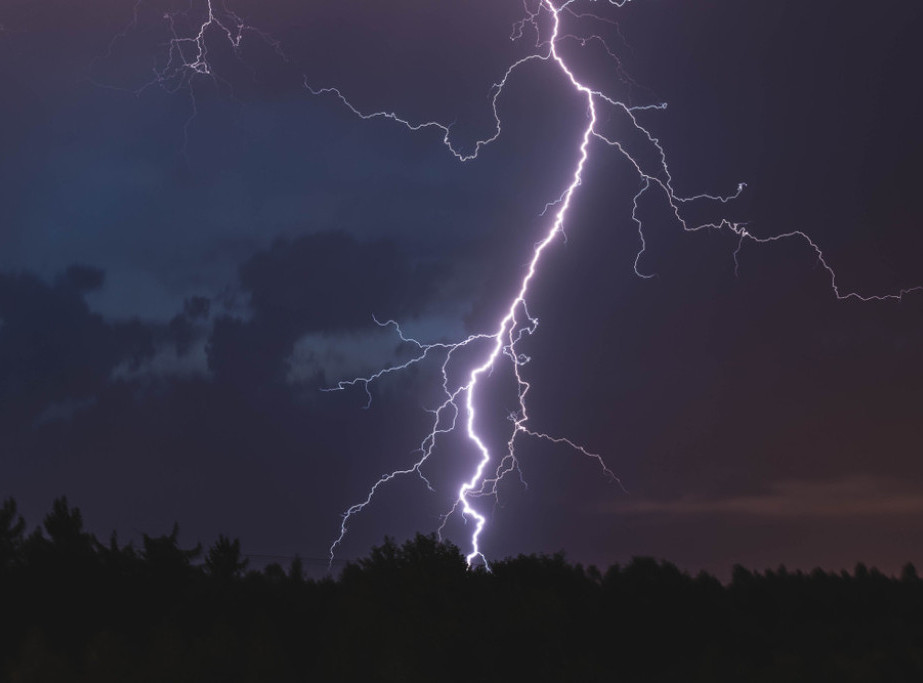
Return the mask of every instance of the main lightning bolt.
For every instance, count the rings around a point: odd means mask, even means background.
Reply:
[[[332,391],[361,383],[371,400],[368,386],[385,374],[402,370],[425,359],[432,352],[443,352],[442,376],[445,401],[433,411],[432,427],[419,448],[420,458],[410,467],[385,474],[373,485],[365,499],[344,512],[339,535],[330,548],[330,559],[346,535],[349,519],[369,505],[381,486],[402,475],[417,474],[430,486],[421,469],[433,452],[437,437],[454,430],[463,407],[465,432],[477,456],[477,463],[469,478],[460,483],[454,504],[443,518],[440,534],[449,516],[458,512],[474,523],[467,559],[469,566],[478,561],[488,565],[479,543],[488,518],[472,504],[472,499],[488,495],[496,497],[498,481],[519,468],[515,447],[518,436],[527,436],[561,444],[597,461],[604,473],[614,481],[619,482],[601,456],[566,438],[556,437],[529,429],[526,399],[530,387],[520,370],[529,359],[517,350],[517,342],[537,329],[538,321],[528,314],[527,295],[547,249],[561,236],[577,188],[581,185],[591,143],[595,139],[616,150],[633,166],[642,182],[633,199],[632,219],[637,225],[641,246],[635,258],[635,274],[646,279],[654,275],[642,271],[640,265],[645,249],[644,228],[637,212],[642,195],[659,188],[679,225],[688,233],[705,229],[728,230],[739,237],[733,256],[736,270],[743,245],[747,240],[760,244],[795,238],[807,242],[830,277],[830,284],[837,299],[857,298],[864,301],[898,299],[923,287],[905,288],[895,294],[864,296],[854,292],[843,293],[837,284],[835,272],[826,261],[820,248],[807,234],[799,230],[766,237],[755,236],[744,224],[723,219],[717,222],[692,225],[682,216],[682,205],[703,200],[725,204],[740,196],[746,187],[742,182],[731,195],[700,194],[684,197],[675,192],[665,151],[656,137],[637,120],[636,111],[666,108],[663,103],[632,107],[580,81],[557,48],[563,40],[577,40],[582,47],[593,40],[602,43],[611,58],[618,59],[602,38],[561,33],[561,15],[565,12],[577,17],[600,17],[574,11],[575,0],[567,0],[556,6],[551,0],[541,0],[534,10],[525,4],[526,16],[514,26],[511,40],[522,38],[527,25],[535,28],[537,48],[544,51],[524,57],[511,65],[492,89],[491,104],[495,125],[492,135],[475,143],[473,151],[466,155],[452,144],[450,127],[435,121],[413,122],[390,111],[361,112],[337,88],[308,88],[314,95],[333,94],[360,119],[388,118],[414,131],[434,127],[443,133],[443,142],[460,161],[475,159],[482,148],[497,139],[502,131],[497,101],[514,70],[534,59],[552,63],[586,102],[587,116],[570,182],[558,198],[546,205],[544,213],[555,207],[555,214],[542,240],[536,244],[518,289],[492,333],[472,336],[453,344],[426,345],[404,336],[396,322],[390,320],[403,341],[415,344],[420,353],[402,365],[388,368],[372,375],[338,383]],[[505,454],[490,473],[490,466],[494,458],[479,429],[477,401],[482,378],[491,372],[504,357],[511,362],[517,387],[519,410],[510,417],[513,427]],[[640,133],[653,148],[659,161],[656,172],[647,172],[623,142],[598,130],[598,109],[609,106],[624,113],[635,133]],[[488,341],[482,361],[468,373],[466,381],[450,390],[448,368],[454,352],[465,346]],[[551,31],[547,40],[541,40],[540,17],[545,12],[551,17]],[[628,0],[609,0],[610,4],[622,7]]]
[[[562,16],[614,24],[610,19],[575,9],[580,0],[523,0],[525,16],[513,26],[511,40],[523,39],[528,29],[535,32],[535,51],[510,65],[491,89],[492,131],[466,152],[453,143],[451,126],[435,121],[416,122],[389,111],[363,112],[336,87],[312,88],[305,80],[305,86],[314,96],[332,95],[360,119],[386,118],[413,131],[435,129],[441,133],[443,143],[460,162],[472,161],[502,133],[498,102],[511,76],[526,63],[538,61],[552,65],[586,104],[587,117],[568,184],[557,198],[547,204],[542,215],[554,212],[542,239],[535,245],[517,289],[492,332],[474,334],[455,342],[425,343],[405,335],[397,321],[374,322],[393,329],[401,341],[417,350],[407,362],[361,377],[341,381],[324,391],[339,391],[361,386],[372,404],[371,384],[432,358],[441,358],[442,402],[431,411],[432,421],[417,450],[418,458],[409,466],[383,475],[369,488],[366,497],[343,512],[339,533],[329,550],[331,560],[347,533],[350,520],[369,506],[380,489],[398,477],[415,474],[432,490],[423,470],[442,437],[461,428],[477,460],[468,477],[459,482],[454,501],[442,518],[440,535],[450,517],[456,514],[473,524],[467,556],[468,565],[488,564],[480,543],[488,518],[474,503],[482,497],[497,497],[499,481],[515,472],[522,476],[516,453],[517,442],[524,436],[566,447],[596,462],[608,479],[620,483],[601,456],[572,440],[531,429],[526,399],[531,387],[521,370],[530,359],[518,350],[521,339],[536,332],[539,321],[528,312],[527,296],[548,248],[564,235],[564,227],[577,190],[580,186],[593,142],[617,151],[636,171],[640,186],[634,196],[631,217],[637,228],[640,246],[634,261],[635,274],[646,279],[654,276],[641,268],[646,246],[643,224],[638,214],[641,198],[651,192],[659,193],[683,231],[718,230],[730,232],[738,238],[733,257],[736,272],[745,243],[764,244],[785,240],[801,240],[812,250],[828,277],[835,298],[868,301],[899,300],[923,286],[905,288],[895,293],[871,295],[842,291],[820,247],[801,229],[768,236],[754,235],[745,224],[725,219],[692,225],[682,213],[686,205],[706,201],[721,206],[739,197],[745,189],[743,182],[729,195],[703,194],[682,196],[675,190],[665,151],[657,137],[638,120],[638,111],[667,108],[665,104],[630,105],[584,83],[558,50],[566,40],[581,45],[600,44],[615,63],[624,83],[636,85],[622,70],[617,56],[602,37],[563,32]],[[224,36],[236,53],[245,35],[255,33],[282,54],[277,43],[214,0],[207,0],[204,19],[187,35],[180,32],[176,15],[164,15],[170,35],[165,58],[154,70],[154,77],[144,88],[155,84],[171,91],[187,86],[191,93],[194,78],[217,78],[209,62],[208,35]],[[479,418],[479,398],[484,389],[483,382],[503,362],[511,363],[519,408],[509,416],[512,428],[504,453],[500,457],[488,447]],[[601,129],[599,111],[607,109],[620,113],[627,123],[625,135],[616,137]],[[474,367],[460,374],[465,378],[456,385],[449,381],[464,349],[480,355]],[[629,150],[627,135],[639,136],[656,161],[651,169]],[[605,0],[610,5],[621,8],[631,0]],[[551,28],[542,27],[547,18]]]

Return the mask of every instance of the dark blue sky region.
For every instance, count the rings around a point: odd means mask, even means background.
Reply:
[[[277,42],[247,32],[236,55],[217,31],[206,36],[213,73],[146,85],[166,63],[167,11],[184,33],[201,20],[204,2],[5,0],[0,14],[0,497],[13,496],[33,523],[64,493],[101,535],[115,527],[123,540],[167,529],[177,519],[188,541],[239,535],[247,553],[324,557],[344,511],[384,472],[411,464],[439,395],[436,364],[425,364],[374,385],[369,410],[364,391],[320,392],[337,381],[406,360],[409,349],[372,319],[395,319],[422,341],[446,341],[493,329],[550,219],[540,213],[568,184],[587,110],[553,65],[535,61],[516,71],[498,101],[503,133],[472,162],[457,162],[434,129],[413,133],[388,120],[361,121],[332,96],[314,96],[303,86],[340,88],[362,111],[391,110],[410,120],[450,123],[453,142],[463,151],[491,133],[490,89],[513,61],[536,50],[534,30],[509,40],[524,7],[519,1],[288,2],[228,0],[228,7]],[[923,294],[877,303],[837,300],[814,252],[802,241],[742,246],[735,274],[733,233],[683,233],[656,194],[640,202],[647,247],[638,265],[652,280],[633,273],[640,240],[630,214],[640,178],[620,154],[596,141],[566,224],[567,240],[551,247],[528,299],[540,329],[523,343],[533,428],[572,438],[603,454],[625,489],[608,482],[590,460],[551,444],[524,441],[519,454],[527,489],[515,477],[502,485],[483,543],[488,556],[564,549],[573,560],[605,564],[647,554],[725,574],[732,565],[846,568],[861,560],[893,572],[905,561],[923,562]],[[729,216],[760,237],[802,229],[821,247],[843,293],[884,294],[923,283],[923,212],[918,205],[923,109],[918,73],[923,10],[916,3],[636,0],[622,9],[601,1],[574,3],[599,17],[568,18],[568,33],[605,37],[622,69],[593,42],[560,44],[581,78],[633,105],[669,102],[669,108],[637,115],[665,147],[678,194],[732,194],[740,181],[749,185],[736,203],[692,210],[697,221]],[[435,492],[413,477],[396,482],[353,522],[340,556],[355,557],[383,538],[436,529],[473,457],[463,438],[447,437],[426,469]],[[501,440],[513,395],[501,386],[508,368],[497,376],[488,433]],[[607,111],[606,130],[623,131],[626,123]],[[457,522],[448,535],[463,546],[466,530]]]

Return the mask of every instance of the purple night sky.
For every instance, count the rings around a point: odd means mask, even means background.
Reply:
[[[236,55],[218,30],[205,35],[212,72],[146,85],[168,62],[169,14],[184,35],[204,20],[201,0],[1,0],[0,13],[0,498],[13,496],[32,525],[64,494],[101,538],[116,528],[122,541],[167,531],[176,519],[187,543],[237,535],[248,554],[324,558],[345,511],[385,472],[411,465],[440,397],[438,363],[422,364],[373,384],[370,408],[362,388],[326,394],[319,389],[408,360],[409,347],[373,321],[392,319],[421,341],[444,342],[494,330],[553,216],[541,212],[570,183],[587,107],[551,63],[536,61],[517,68],[497,102],[503,133],[471,162],[455,160],[436,129],[411,132],[388,119],[361,121],[332,95],[313,96],[304,86],[337,87],[359,109],[451,124],[452,142],[465,153],[492,131],[491,87],[514,61],[542,49],[529,25],[515,42],[509,34],[537,0],[401,0],[397,2],[228,0],[226,7],[265,33],[246,32]],[[603,565],[646,554],[726,576],[731,566],[841,569],[862,561],[892,573],[907,561],[923,564],[923,292],[886,302],[838,301],[815,254],[803,240],[743,245],[728,231],[685,233],[653,192],[639,203],[646,245],[636,276],[633,265],[641,245],[631,206],[640,178],[621,154],[596,140],[565,224],[567,240],[552,244],[527,299],[540,328],[522,342],[532,429],[570,438],[603,455],[625,489],[607,480],[594,462],[555,444],[522,440],[518,453],[526,488],[515,475],[501,484],[498,503],[479,503],[490,521],[481,543],[488,557],[563,549],[572,560]],[[922,5],[895,0],[869,5],[821,0],[635,0],[626,6],[578,0],[566,24],[568,34],[604,37],[617,63],[594,41],[560,43],[581,79],[633,106],[668,102],[669,108],[637,113],[666,151],[678,195],[744,193],[732,204],[690,207],[694,223],[727,216],[761,237],[803,229],[820,246],[842,293],[885,294],[923,284],[923,211],[918,202],[923,148]],[[354,519],[337,557],[355,558],[383,539],[435,531],[476,457],[462,436],[446,436],[425,468],[433,492],[416,476],[396,480]],[[516,402],[508,366],[484,389],[485,434],[502,446]],[[457,517],[446,531],[466,552],[467,532]],[[604,124],[617,131],[625,122],[607,109]]]

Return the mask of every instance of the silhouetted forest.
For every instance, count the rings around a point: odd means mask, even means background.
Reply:
[[[923,584],[910,564],[897,579],[860,565],[851,573],[751,572],[737,566],[727,586],[705,573],[692,577],[668,563],[642,558],[602,571],[568,563],[562,555],[518,557],[494,563],[490,571],[468,570],[459,549],[422,534],[400,546],[388,540],[364,559],[346,566],[339,579],[307,580],[297,558],[287,570],[275,564],[249,572],[238,541],[221,536],[210,549],[178,547],[178,528],[163,536],[143,536],[141,547],[99,541],[84,529],[80,512],[61,497],[39,527],[30,534],[12,499],[0,508],[0,672],[3,681],[240,682],[335,681],[916,681],[923,680]]]

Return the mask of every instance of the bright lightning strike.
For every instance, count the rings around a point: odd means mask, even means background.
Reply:
[[[586,104],[587,116],[566,188],[546,205],[542,216],[552,213],[544,236],[534,247],[516,293],[503,308],[505,312],[492,330],[449,343],[424,343],[405,335],[397,321],[375,322],[393,329],[401,340],[417,350],[408,362],[364,376],[342,381],[325,391],[339,391],[362,386],[371,405],[371,385],[385,377],[434,358],[441,358],[442,402],[432,410],[430,426],[420,443],[415,463],[383,475],[372,485],[364,499],[348,508],[343,514],[338,535],[329,549],[331,560],[346,535],[351,519],[369,506],[380,489],[402,475],[417,475],[432,490],[423,470],[441,438],[461,429],[476,459],[468,477],[458,483],[453,504],[443,516],[440,534],[453,514],[473,524],[467,556],[469,566],[488,562],[481,548],[481,538],[488,520],[476,502],[483,497],[497,498],[499,481],[515,472],[521,477],[516,446],[524,436],[562,445],[596,462],[606,477],[619,482],[602,457],[573,440],[535,430],[530,426],[527,399],[531,386],[521,370],[530,359],[519,350],[521,339],[536,332],[539,320],[531,315],[526,304],[531,283],[538,277],[544,254],[558,238],[565,238],[564,228],[593,145],[600,144],[619,153],[636,171],[639,181],[631,215],[638,231],[640,246],[633,265],[639,278],[654,277],[642,269],[646,245],[643,224],[637,212],[642,196],[659,192],[679,226],[688,233],[707,229],[729,231],[739,238],[733,256],[736,269],[745,243],[763,244],[793,239],[805,242],[827,274],[835,298],[868,301],[896,300],[923,287],[904,288],[896,293],[868,295],[840,290],[835,272],[816,243],[801,229],[764,237],[751,233],[745,224],[726,219],[694,225],[684,216],[684,207],[700,201],[723,205],[739,197],[746,190],[743,182],[729,195],[705,194],[682,196],[676,191],[664,148],[655,135],[638,121],[638,111],[667,108],[664,103],[633,106],[583,82],[559,50],[561,43],[574,42],[580,46],[599,44],[618,67],[624,82],[635,85],[622,71],[616,54],[600,36],[564,33],[561,16],[614,24],[610,19],[576,9],[579,4],[598,0],[524,0],[525,16],[513,26],[511,40],[522,40],[529,31],[535,33],[535,52],[512,63],[489,91],[494,125],[490,135],[476,142],[467,153],[453,143],[451,126],[435,121],[415,122],[392,111],[362,112],[337,88],[304,86],[315,96],[333,95],[356,116],[365,120],[380,118],[394,121],[412,131],[435,129],[441,133],[443,143],[460,162],[472,161],[502,134],[498,103],[507,84],[521,66],[538,60],[557,70]],[[276,42],[215,0],[206,0],[204,14],[189,33],[182,33],[178,24],[189,24],[189,15],[164,15],[170,36],[164,59],[154,69],[154,78],[141,89],[156,85],[172,91],[188,87],[192,98],[192,117],[196,114],[192,85],[197,77],[217,78],[209,62],[208,40],[211,35],[223,37],[237,53],[246,34],[256,34],[281,53]],[[486,442],[479,408],[484,379],[503,363],[511,364],[519,408],[508,417],[512,428],[503,455],[491,451]],[[606,110],[620,113],[627,123],[625,134],[617,137],[601,129],[599,114]],[[627,135],[641,138],[656,161],[651,169],[628,149]],[[451,370],[462,364],[462,350],[479,358],[458,383],[450,382]],[[605,0],[610,6],[623,7],[631,0]]]
[[[813,249],[821,266],[829,273],[831,286],[837,299],[856,298],[864,301],[894,299],[923,288],[913,287],[894,294],[863,296],[855,292],[843,293],[837,285],[836,276],[817,244],[800,229],[771,237],[754,236],[743,224],[725,220],[693,226],[682,216],[682,205],[702,200],[725,204],[740,196],[746,187],[742,182],[734,193],[728,196],[705,194],[684,197],[675,192],[666,154],[658,139],[638,121],[635,112],[647,109],[665,109],[665,103],[633,107],[581,82],[557,48],[563,40],[577,40],[582,46],[591,41],[601,41],[611,58],[618,59],[599,36],[584,37],[561,33],[561,14],[598,17],[573,11],[577,0],[567,0],[558,5],[549,0],[541,0],[533,11],[526,3],[526,16],[515,25],[510,39],[520,39],[529,25],[536,31],[538,52],[514,62],[492,88],[491,104],[495,125],[492,135],[476,143],[470,155],[462,153],[452,144],[450,127],[435,121],[413,122],[389,111],[361,112],[337,88],[308,89],[315,95],[331,93],[361,119],[386,118],[401,124],[413,131],[434,127],[442,132],[444,145],[461,161],[469,161],[502,133],[497,101],[515,70],[529,61],[540,60],[554,65],[587,104],[587,119],[569,184],[558,198],[548,203],[542,215],[555,208],[554,216],[543,239],[535,246],[518,290],[492,333],[472,336],[453,344],[426,345],[406,338],[392,320],[402,340],[416,344],[420,353],[403,365],[337,384],[336,390],[360,383],[365,390],[385,373],[402,370],[425,359],[432,352],[444,352],[442,374],[445,401],[433,411],[433,422],[419,449],[421,456],[411,467],[386,474],[373,485],[365,499],[344,512],[339,535],[330,548],[331,559],[346,534],[350,518],[368,506],[381,486],[399,476],[415,473],[426,481],[421,468],[431,455],[438,437],[456,429],[459,416],[464,413],[463,427],[478,459],[469,479],[460,483],[455,502],[443,518],[440,534],[450,516],[457,513],[474,522],[467,559],[469,566],[478,561],[488,565],[479,543],[488,518],[471,502],[479,496],[497,496],[497,485],[502,478],[519,469],[515,446],[519,437],[526,436],[561,444],[596,461],[610,479],[618,481],[601,456],[570,439],[552,436],[530,429],[526,398],[531,387],[520,371],[529,359],[518,351],[517,342],[537,329],[538,320],[529,315],[526,302],[530,284],[537,275],[545,251],[564,233],[563,229],[594,140],[616,149],[635,169],[642,183],[633,200],[632,218],[637,225],[641,246],[635,258],[635,272],[642,278],[654,277],[642,271],[640,265],[645,249],[644,228],[637,212],[641,197],[655,188],[661,191],[682,230],[725,229],[740,237],[733,255],[736,267],[742,246],[747,240],[760,244],[792,238],[802,239]],[[511,363],[517,387],[519,410],[510,417],[513,427],[505,452],[490,472],[495,459],[479,429],[477,402],[481,379],[505,359]],[[599,108],[610,107],[624,112],[636,133],[640,133],[654,149],[659,162],[656,173],[647,172],[621,141],[597,129]],[[489,341],[481,362],[469,372],[464,383],[450,388],[448,369],[454,352],[473,343]],[[551,19],[550,37],[542,41],[540,20],[545,12]],[[622,7],[629,0],[610,0],[610,4]]]

